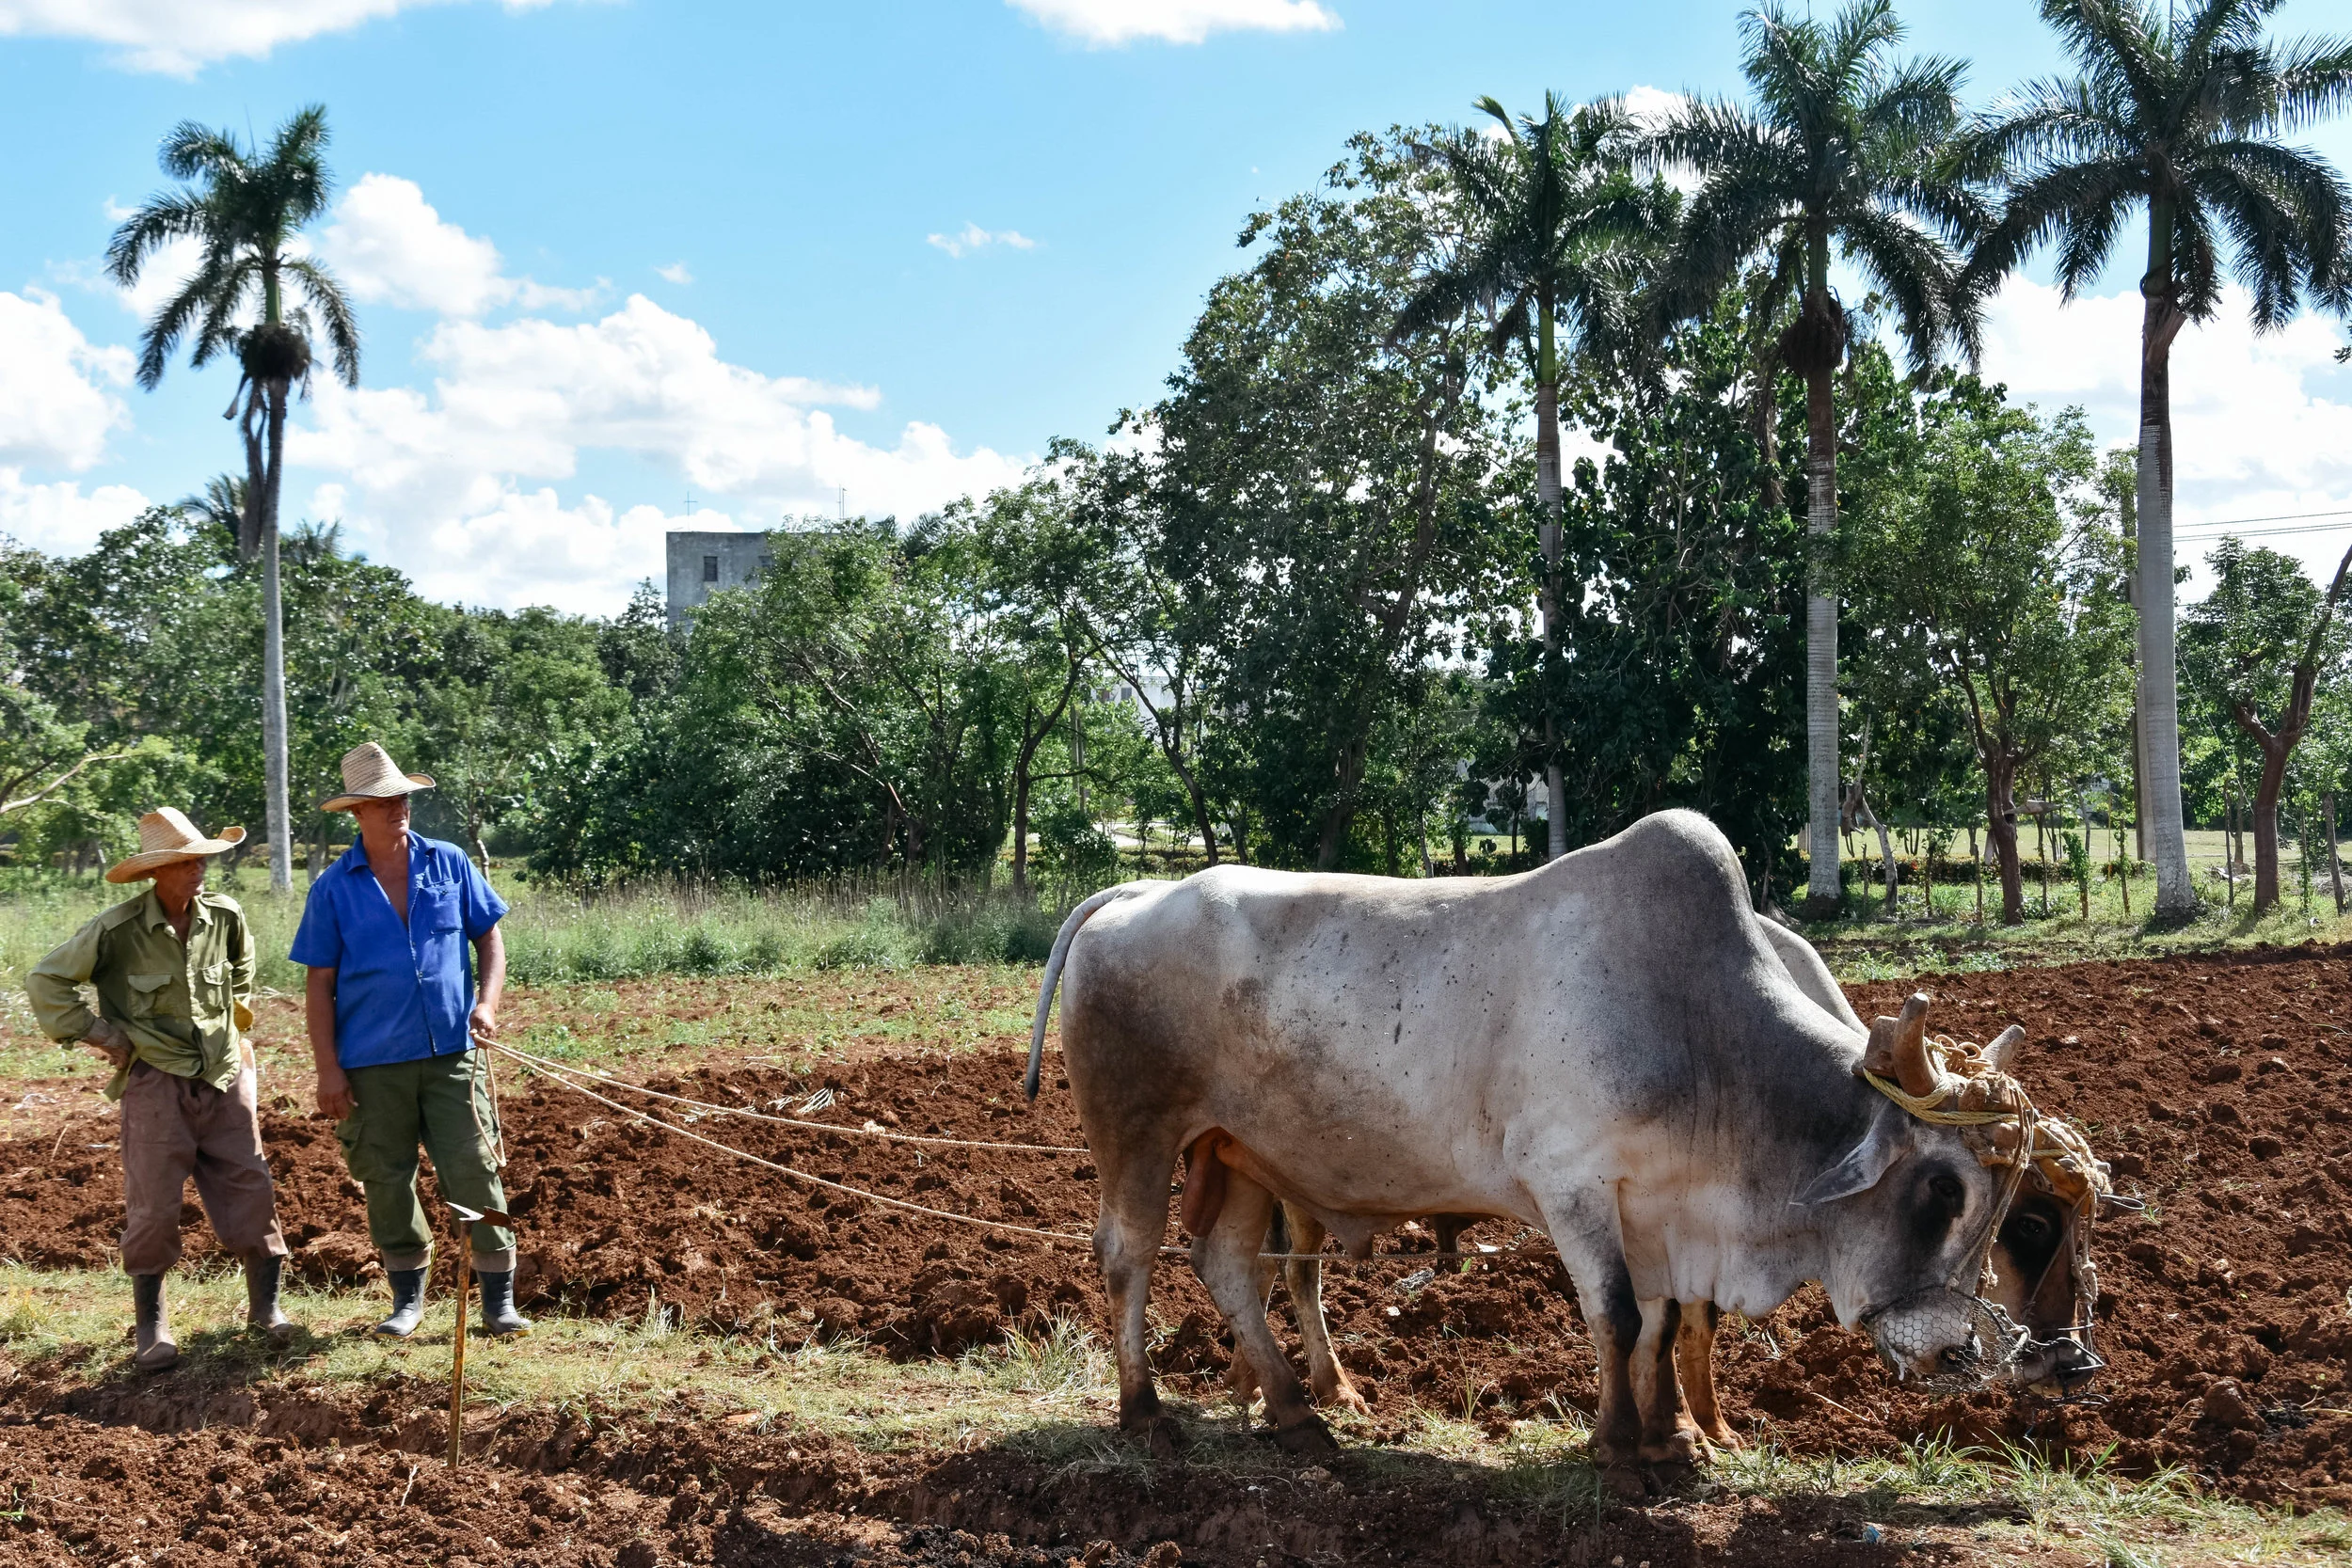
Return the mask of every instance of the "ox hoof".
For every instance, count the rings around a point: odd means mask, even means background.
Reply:
[[[1699,1466],[1693,1463],[1669,1460],[1648,1465],[1647,1479],[1653,1489],[1663,1494],[1674,1494],[1684,1490],[1694,1483],[1699,1474]]]
[[[1601,1471],[1602,1484],[1611,1495],[1622,1500],[1636,1501],[1645,1498],[1651,1491],[1650,1478],[1642,1466],[1626,1461],[1607,1465]]]
[[[1281,1450],[1294,1456],[1326,1458],[1336,1456],[1340,1448],[1321,1418],[1311,1416],[1293,1425],[1278,1429],[1272,1433],[1275,1443]]]
[[[1372,1414],[1371,1407],[1359,1391],[1351,1386],[1343,1386],[1326,1396],[1319,1396],[1317,1402],[1334,1410],[1344,1411],[1368,1419]]]
[[[1121,1428],[1128,1437],[1158,1460],[1173,1460],[1177,1454],[1179,1430],[1172,1417],[1155,1412],[1147,1416],[1122,1420]]]
[[[1655,1465],[1690,1467],[1698,1463],[1704,1455],[1704,1443],[1696,1428],[1677,1431],[1671,1437],[1642,1443],[1639,1451],[1640,1460]]]

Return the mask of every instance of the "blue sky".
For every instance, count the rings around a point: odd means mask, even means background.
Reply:
[[[141,306],[98,279],[95,263],[119,212],[159,187],[155,141],[182,118],[264,133],[304,102],[328,105],[344,201],[316,244],[360,296],[367,349],[359,395],[325,388],[296,419],[288,512],[342,518],[353,541],[440,597],[610,611],[657,565],[663,528],[752,526],[810,509],[910,512],[1010,477],[1056,435],[1098,437],[1117,409],[1152,398],[1248,212],[1313,182],[1355,129],[1464,117],[1481,92],[1518,104],[1625,89],[1737,91],[1736,4],[1534,6],[1486,0],[992,0],[841,7],[622,0],[0,0],[0,104],[13,141],[0,239],[0,529],[52,549],[77,548],[145,500],[180,497],[230,463],[230,372],[175,365],[151,395],[124,377]],[[2328,359],[2342,333],[2316,320],[2257,344],[2235,319],[2199,331],[2181,353],[2184,522],[2352,507],[2352,378]],[[2124,271],[2069,312],[2028,277],[1996,309],[1991,370],[2037,398],[2086,403],[2104,436],[2128,435],[2137,305]],[[2027,0],[1906,5],[1914,48],[1966,55],[1979,100],[2058,63]],[[2282,31],[2343,24],[2333,7],[2290,0]],[[2352,166],[2352,131],[2339,124],[2311,139]],[[2331,564],[2346,535],[2280,539]]]

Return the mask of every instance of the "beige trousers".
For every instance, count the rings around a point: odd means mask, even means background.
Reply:
[[[120,1103],[126,1220],[122,1243],[122,1267],[128,1275],[161,1274],[182,1259],[180,1226],[185,1183],[193,1177],[205,1213],[223,1248],[243,1258],[261,1251],[282,1256],[289,1250],[275,1217],[273,1182],[262,1150],[258,1120],[255,1069],[246,1065],[226,1091],[139,1063],[133,1065]]]

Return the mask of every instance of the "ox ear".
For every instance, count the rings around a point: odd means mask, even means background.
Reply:
[[[1813,1179],[1790,1199],[1793,1206],[1815,1206],[1855,1196],[1875,1186],[1908,1146],[1908,1119],[1888,1104],[1875,1114],[1863,1138],[1836,1164]]]
[[[1924,1096],[1934,1091],[1938,1083],[1937,1071],[1927,1052],[1925,1017],[1931,999],[1926,992],[1915,992],[1906,1000],[1898,1018],[1880,1017],[1872,1022],[1862,1065],[1867,1070],[1898,1083],[1908,1095]]]
[[[2023,1026],[2011,1023],[1985,1048],[1985,1055],[1990,1065],[1994,1070],[2006,1073],[2010,1072],[2026,1037]]]

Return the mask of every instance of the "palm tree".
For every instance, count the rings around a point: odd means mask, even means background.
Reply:
[[[2340,309],[2352,285],[2344,276],[2347,188],[2325,160],[2279,139],[2316,121],[2352,98],[2352,41],[2323,38],[2278,47],[2263,37],[2263,24],[2280,0],[2201,0],[2174,24],[2167,8],[2111,0],[2044,0],[2042,17],[2058,34],[2080,74],[2028,83],[2003,112],[1984,119],[1962,146],[1962,170],[2004,180],[2004,212],[1980,240],[1968,270],[1971,290],[1989,287],[2043,242],[2056,242],[2062,296],[2070,300],[2098,277],[2137,207],[2148,208],[2147,264],[2142,277],[2141,396],[2136,487],[2140,741],[2145,752],[2142,800],[2158,877],[2157,914],[2177,919],[2196,909],[2184,836],[2177,707],[2169,351],[2182,327],[2217,313],[2224,263],[2249,292],[2255,329],[2271,330],[2293,319],[2306,290]]]
[[[1887,0],[1854,0],[1828,25],[1791,18],[1772,3],[1743,18],[1743,70],[1754,98],[1754,111],[1718,101],[1696,101],[1670,116],[1647,139],[1650,160],[1694,169],[1703,182],[1687,206],[1667,300],[1686,312],[1704,309],[1751,262],[1762,262],[1766,279],[1757,307],[1769,314],[1795,294],[1799,309],[1776,344],[1779,361],[1805,380],[1808,433],[1808,529],[1815,541],[1807,604],[1808,839],[1812,862],[1804,914],[1820,919],[1839,909],[1838,830],[1841,795],[1836,654],[1837,610],[1824,559],[1836,525],[1835,372],[1844,358],[1850,324],[1828,278],[1835,250],[1889,302],[1914,370],[1925,371],[1947,340],[1974,355],[1977,318],[1949,242],[1972,230],[1979,214],[1966,185],[1937,174],[1934,156],[1960,120],[1955,93],[1963,67],[1940,57],[1894,62],[1887,56],[1903,34]]]
[[[1542,117],[1513,119],[1492,96],[1474,104],[1503,128],[1499,145],[1467,135],[1441,143],[1438,150],[1454,175],[1467,232],[1463,248],[1451,266],[1432,275],[1398,317],[1400,336],[1480,309],[1492,314],[1496,347],[1520,342],[1528,352],[1535,390],[1540,547],[1545,565],[1538,604],[1542,620],[1545,763],[1549,800],[1549,858],[1565,853],[1566,827],[1556,719],[1551,695],[1559,655],[1563,554],[1563,502],[1558,404],[1561,325],[1581,348],[1622,341],[1651,241],[1671,229],[1675,194],[1660,182],[1639,182],[1629,171],[1626,150],[1630,122],[1614,98],[1573,108],[1548,92]]]
[[[298,111],[278,130],[265,150],[246,149],[230,134],[184,121],[165,138],[158,161],[167,177],[195,185],[154,196],[120,225],[108,246],[108,269],[119,284],[132,286],[151,256],[173,240],[194,239],[202,252],[196,269],[156,313],[142,334],[137,380],[151,391],[183,338],[189,339],[193,368],[233,353],[243,372],[227,417],[238,419],[247,465],[243,495],[216,499],[235,504],[238,545],[245,559],[262,558],[264,618],[263,718],[272,886],[291,889],[291,839],[278,531],[285,419],[294,388],[309,385],[313,330],[324,331],[339,378],[357,386],[359,344],[356,323],[339,284],[319,262],[286,248],[303,227],[326,212],[332,183],[322,156],[328,135],[323,105]],[[289,308],[290,291],[305,302]]]
[[[223,473],[209,479],[201,492],[183,497],[170,509],[188,521],[220,527],[233,539],[238,537],[244,525],[247,481],[232,474]]]

